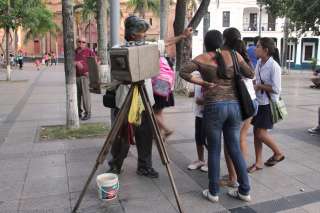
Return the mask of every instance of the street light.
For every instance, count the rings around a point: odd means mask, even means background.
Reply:
[[[262,8],[263,4],[262,0],[257,0],[257,4],[259,7],[259,37],[261,37],[261,33],[262,23]]]

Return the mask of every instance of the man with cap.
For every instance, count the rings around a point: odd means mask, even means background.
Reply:
[[[146,116],[145,112],[142,112],[141,125],[134,128],[134,135],[137,149],[138,157],[137,174],[143,176],[151,178],[158,178],[159,174],[152,166],[152,150],[153,136],[151,126]],[[122,165],[124,160],[127,156],[130,147],[128,135],[128,125],[124,124],[122,128],[122,133],[120,137],[113,144],[111,150],[112,158],[109,162],[110,169],[109,172],[120,174]],[[137,45],[141,45],[145,43],[146,32],[149,28],[149,24],[144,20],[136,16],[129,16],[125,21],[125,39],[127,43],[134,43]],[[126,85],[120,85],[116,93],[116,101],[117,109],[120,109],[129,90],[129,87]],[[180,35],[176,37],[169,39],[165,42],[165,47],[176,43],[187,37],[191,36],[192,32],[192,28],[188,28]],[[151,79],[146,79],[145,84],[147,92],[148,97],[152,105],[154,104],[154,100],[152,88]],[[116,109],[116,114],[118,111]]]

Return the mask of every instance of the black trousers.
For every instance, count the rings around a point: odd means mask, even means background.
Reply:
[[[138,168],[152,168],[152,152],[153,134],[150,122],[147,118],[145,112],[143,112],[142,115],[141,125],[137,127],[134,127],[135,140],[138,154],[138,160],[137,164]],[[112,158],[109,162],[109,166],[113,168],[121,169],[124,160],[127,156],[130,146],[128,139],[128,135],[127,124],[124,124],[121,128],[121,133],[114,142],[111,149]]]

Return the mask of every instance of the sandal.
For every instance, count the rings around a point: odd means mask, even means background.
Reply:
[[[247,172],[250,173],[254,173],[255,172],[264,169],[261,167],[259,167],[255,164],[253,164],[253,165],[247,168]]]
[[[264,164],[269,167],[273,166],[282,161],[285,159],[285,156],[283,155],[278,159],[277,160],[275,156],[273,156],[267,160]]]

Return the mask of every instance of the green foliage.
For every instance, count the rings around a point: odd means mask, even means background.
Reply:
[[[311,63],[311,68],[314,72],[316,70],[317,62],[317,58],[312,58]]]
[[[312,30],[316,35],[320,34],[319,30],[320,20],[320,0],[264,0],[260,0],[265,6],[266,4],[267,9],[270,13],[276,17],[282,17],[287,16],[299,32],[301,33]]]
[[[57,25],[53,21],[53,14],[45,7],[44,3],[40,0],[0,0],[0,28],[8,28],[14,30],[20,26],[27,31],[27,39],[36,37],[37,36],[41,37],[47,32],[51,31],[54,32],[58,29]]]
[[[97,9],[97,4],[96,0],[84,0],[84,3],[82,9],[82,17],[85,21],[92,20],[90,19],[95,18],[96,20],[97,12],[98,12]]]
[[[273,15],[275,17],[283,17],[288,15],[289,8],[294,0],[276,0],[278,1],[270,0],[259,0],[256,2],[266,5],[266,7],[269,13]]]
[[[138,13],[140,16],[144,18],[147,11],[152,11],[155,15],[159,16],[160,6],[160,0],[130,0],[127,2],[127,6],[134,9],[134,13]]]

